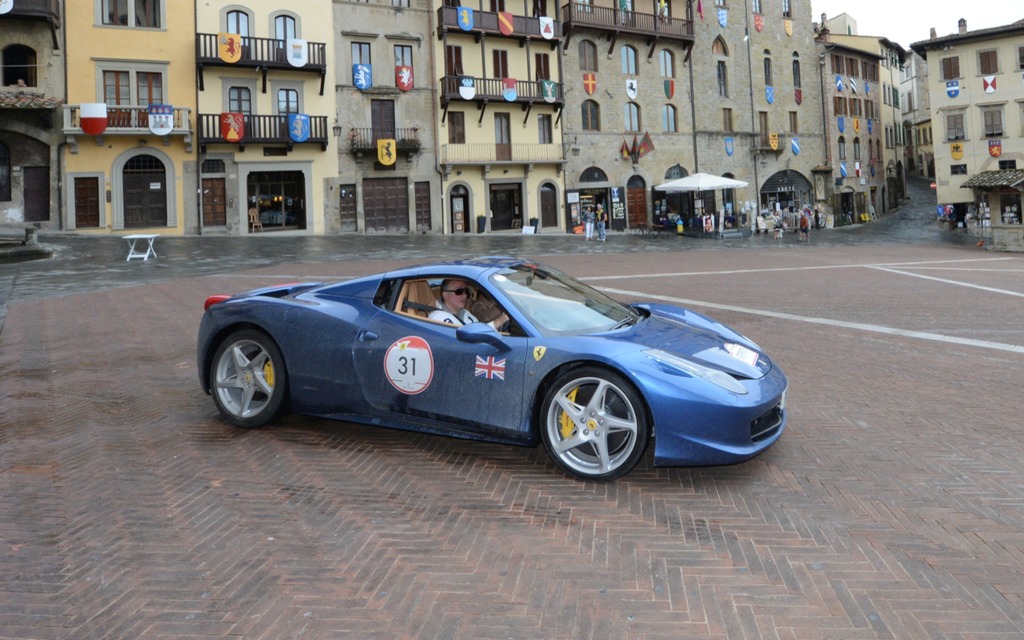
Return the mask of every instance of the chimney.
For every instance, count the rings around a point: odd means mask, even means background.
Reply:
[[[935,39],[937,38],[937,34],[935,26],[930,28],[930,33],[929,38],[931,39]]]
[[[963,34],[967,32],[967,23],[965,19],[961,18],[958,22],[958,30],[959,34]]]

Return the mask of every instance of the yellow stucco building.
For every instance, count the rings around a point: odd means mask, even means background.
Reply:
[[[65,3],[67,55],[67,99],[62,112],[64,193],[64,228],[81,232],[181,234],[186,231],[188,217],[195,214],[195,175],[194,122],[195,108],[194,17],[192,3],[169,4],[155,0],[89,0]]]

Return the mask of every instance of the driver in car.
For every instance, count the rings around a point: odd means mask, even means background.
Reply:
[[[429,314],[429,319],[456,326],[460,326],[479,321],[466,307],[471,289],[465,281],[457,279],[445,279],[442,283],[440,289],[440,299],[437,304],[438,308]],[[505,324],[510,318],[503,312],[489,323],[495,329]]]

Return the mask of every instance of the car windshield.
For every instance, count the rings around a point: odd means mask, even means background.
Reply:
[[[553,268],[534,264],[522,264],[501,271],[491,276],[490,280],[494,287],[502,292],[542,335],[577,335],[601,332],[635,323],[640,315],[634,310],[610,298],[604,294]]]

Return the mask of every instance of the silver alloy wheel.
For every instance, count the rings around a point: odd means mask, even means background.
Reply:
[[[259,426],[275,418],[281,407],[285,372],[280,354],[275,345],[265,336],[255,331],[244,331],[232,335],[218,349],[212,368],[212,390],[218,408],[235,424],[246,427]]]
[[[648,426],[640,399],[632,387],[618,376],[598,370],[586,370],[560,379],[546,398],[543,426],[543,435],[546,447],[554,460],[567,471],[582,478],[595,479],[610,479],[618,477],[630,470],[636,464],[646,448],[648,437]]]

